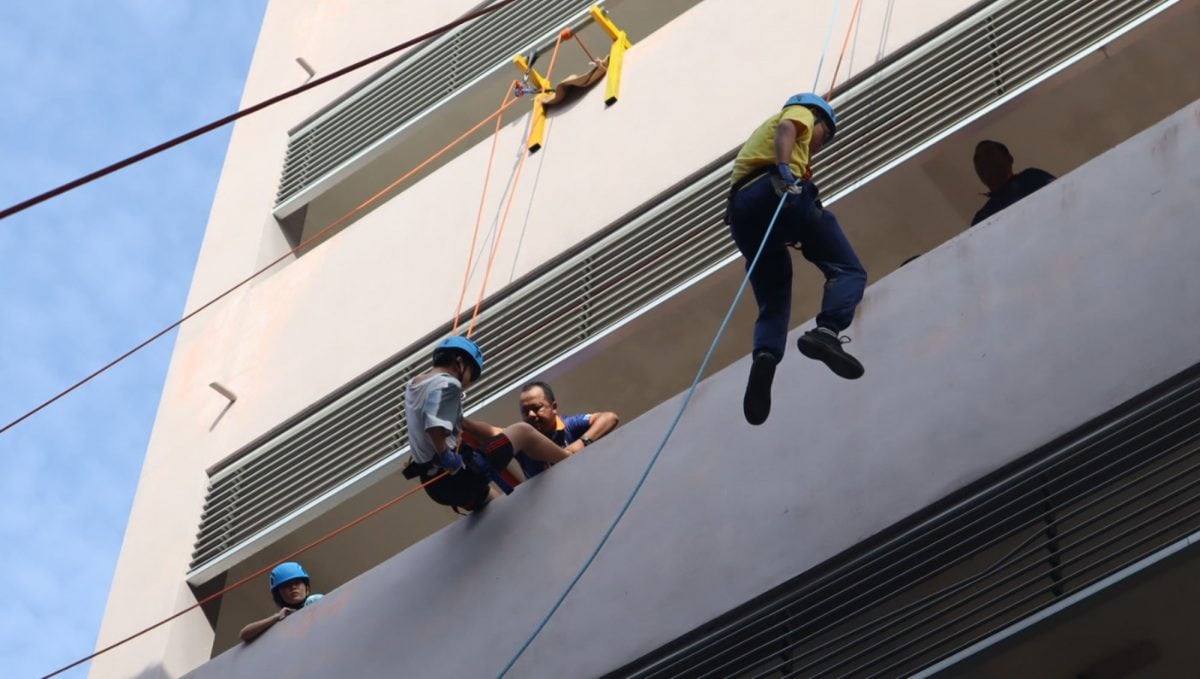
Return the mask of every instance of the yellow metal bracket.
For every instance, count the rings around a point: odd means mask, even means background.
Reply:
[[[532,82],[535,88],[543,92],[552,89],[551,83],[535,69],[529,63],[524,55],[519,54],[513,57],[513,62],[526,80]]]
[[[619,29],[607,15],[600,5],[593,5],[590,10],[591,16],[613,41],[609,59],[606,86],[605,104],[609,106],[617,102],[619,93],[624,54],[632,45],[625,32]]]
[[[530,154],[542,148],[546,125],[545,102],[553,89],[552,83],[535,69],[524,55],[518,54],[513,59],[514,64],[522,74],[524,83],[531,83],[532,87],[519,87],[519,94],[535,93],[530,130],[527,145]],[[601,6],[597,4],[592,6],[589,11],[591,17],[613,41],[607,66],[605,105],[610,106],[618,101],[622,68],[625,52],[633,46],[626,33],[617,27]],[[570,37],[570,33],[564,30],[563,39]]]
[[[534,99],[531,124],[527,147],[530,153],[535,152],[541,148],[544,138],[546,122],[546,116],[544,106],[544,97],[553,89],[551,82],[534,69],[523,55],[515,55],[513,62],[521,72],[526,83],[531,81],[534,87],[528,88],[536,93]],[[519,93],[526,94],[526,90]]]
[[[533,153],[539,150],[542,146],[544,139],[546,123],[546,115],[544,105],[544,101],[548,94],[544,93],[540,93],[534,97],[532,113],[532,117],[527,145],[529,153]]]

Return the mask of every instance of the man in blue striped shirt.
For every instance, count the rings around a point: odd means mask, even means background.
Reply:
[[[613,412],[599,412],[587,414],[576,414],[560,418],[554,392],[548,383],[541,381],[527,383],[520,391],[520,404],[522,419],[541,433],[572,454],[580,451],[613,430],[619,423],[619,417]],[[533,459],[522,452],[517,452],[516,457],[527,480],[549,468],[551,464]]]

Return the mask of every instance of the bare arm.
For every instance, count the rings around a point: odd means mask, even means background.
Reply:
[[[789,164],[791,160],[793,150],[802,127],[796,120],[786,119],[781,121],[776,130],[774,144],[776,156],[776,162],[782,164]]]
[[[610,432],[618,426],[619,422],[618,416],[612,412],[601,412],[590,414],[589,419],[590,425],[588,429],[582,436],[594,441],[598,440]],[[584,444],[580,438],[568,445],[567,448],[568,452],[575,453],[583,449]]]
[[[253,622],[245,626],[240,632],[240,637],[243,642],[250,642],[257,638],[285,617],[291,612],[290,609],[284,608],[277,613],[267,618]]]

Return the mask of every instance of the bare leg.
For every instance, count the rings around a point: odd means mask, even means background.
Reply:
[[[528,479],[524,474],[524,472],[515,458],[506,466],[505,470],[520,482],[528,481]]]
[[[513,444],[514,450],[521,451],[536,460],[553,464],[564,460],[571,455],[527,423],[521,422],[506,427],[503,432]]]
[[[468,418],[463,418],[462,423],[462,431],[476,438],[479,441],[486,441],[499,435],[505,430],[485,422]]]

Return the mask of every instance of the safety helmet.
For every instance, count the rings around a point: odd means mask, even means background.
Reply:
[[[276,566],[270,573],[270,588],[272,592],[284,585],[297,580],[302,580],[308,585],[310,581],[309,575],[298,562],[285,562]]]
[[[832,106],[824,98],[812,93],[803,93],[795,95],[788,99],[783,108],[798,105],[815,108],[818,113],[822,114],[829,129],[829,135],[826,141],[831,143],[835,136],[838,123],[836,114]]]
[[[472,365],[472,379],[477,380],[481,377],[484,365],[484,357],[482,351],[476,343],[465,337],[456,335],[448,338],[439,343],[434,351],[435,356],[438,352],[450,350],[460,353],[466,357]]]

